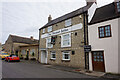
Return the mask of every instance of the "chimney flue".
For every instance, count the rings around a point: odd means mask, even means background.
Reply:
[[[97,4],[97,1],[95,0],[86,0],[86,3],[87,5],[95,3]]]
[[[51,15],[49,15],[48,20],[49,23],[52,19]]]
[[[33,40],[33,36],[30,36],[30,39]]]

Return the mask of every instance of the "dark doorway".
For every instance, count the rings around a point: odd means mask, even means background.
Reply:
[[[18,50],[16,50],[15,53],[16,56],[18,56]]]
[[[104,54],[103,51],[94,51],[92,52],[92,56],[93,70],[96,71],[105,72],[104,58]]]
[[[29,51],[27,51],[26,58],[28,61],[29,57]]]

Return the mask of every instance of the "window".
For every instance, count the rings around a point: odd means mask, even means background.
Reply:
[[[61,47],[71,47],[71,33],[69,33],[62,35],[61,38]]]
[[[22,54],[26,54],[26,51],[24,50],[21,51]]]
[[[99,38],[110,37],[111,37],[111,27],[112,26],[109,25],[105,26],[99,27]]]
[[[63,55],[62,61],[63,60],[70,60],[70,52],[68,51],[66,51],[62,53]]]
[[[117,9],[119,13],[120,11],[120,2],[117,2]]]
[[[43,33],[45,33],[45,29],[43,29]]]
[[[51,32],[52,30],[52,26],[48,27],[48,32]]]
[[[51,44],[51,37],[50,37],[46,39],[46,47],[48,48],[52,48],[53,46],[53,44]]]
[[[31,55],[34,55],[35,53],[35,49],[31,49],[30,52]]]
[[[51,52],[51,59],[56,59],[56,52]]]
[[[66,27],[71,26],[71,19],[67,19],[69,20],[65,20],[65,25]]]

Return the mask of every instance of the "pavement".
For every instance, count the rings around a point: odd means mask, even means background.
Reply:
[[[76,68],[69,67],[57,65],[52,65],[48,64],[47,66],[46,64],[46,67],[54,69],[66,71],[70,72],[83,74],[96,77],[107,78],[115,78],[120,79],[120,74],[114,74],[101,72],[93,71],[88,71],[84,69]]]

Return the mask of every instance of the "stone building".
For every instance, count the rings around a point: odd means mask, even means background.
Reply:
[[[20,50],[19,49],[20,52],[18,53],[21,53],[20,56],[21,57],[25,59],[33,59],[37,60],[38,58],[38,44],[29,44],[27,45],[23,45],[19,46]]]
[[[111,73],[120,73],[120,34],[119,36],[120,28],[120,0],[119,2],[116,0],[117,1],[109,4],[96,9],[96,11],[90,23],[89,24],[88,28],[89,36],[89,44],[91,45],[91,49],[92,48],[90,53],[89,54],[89,70],[94,71],[106,72]]]
[[[53,20],[52,19],[51,15],[49,15],[48,19],[48,23],[41,28],[39,30],[39,61],[42,63],[57,65],[68,66],[72,67],[87,68],[88,64],[87,55],[89,53],[85,53],[84,50],[84,45],[88,45],[88,34],[87,36],[88,30],[87,23],[90,22],[91,19],[97,7],[95,0],[93,1],[95,2],[87,2],[87,5],[84,7],[78,9]]]
[[[14,35],[9,35],[9,36],[4,45],[3,48],[4,51],[9,53],[10,54],[15,54],[19,56],[20,56],[20,53],[18,52],[22,52],[20,50],[20,46],[25,45],[23,46],[28,45],[38,44],[38,40],[34,39],[33,38],[33,37],[28,38],[24,37],[22,37]]]

